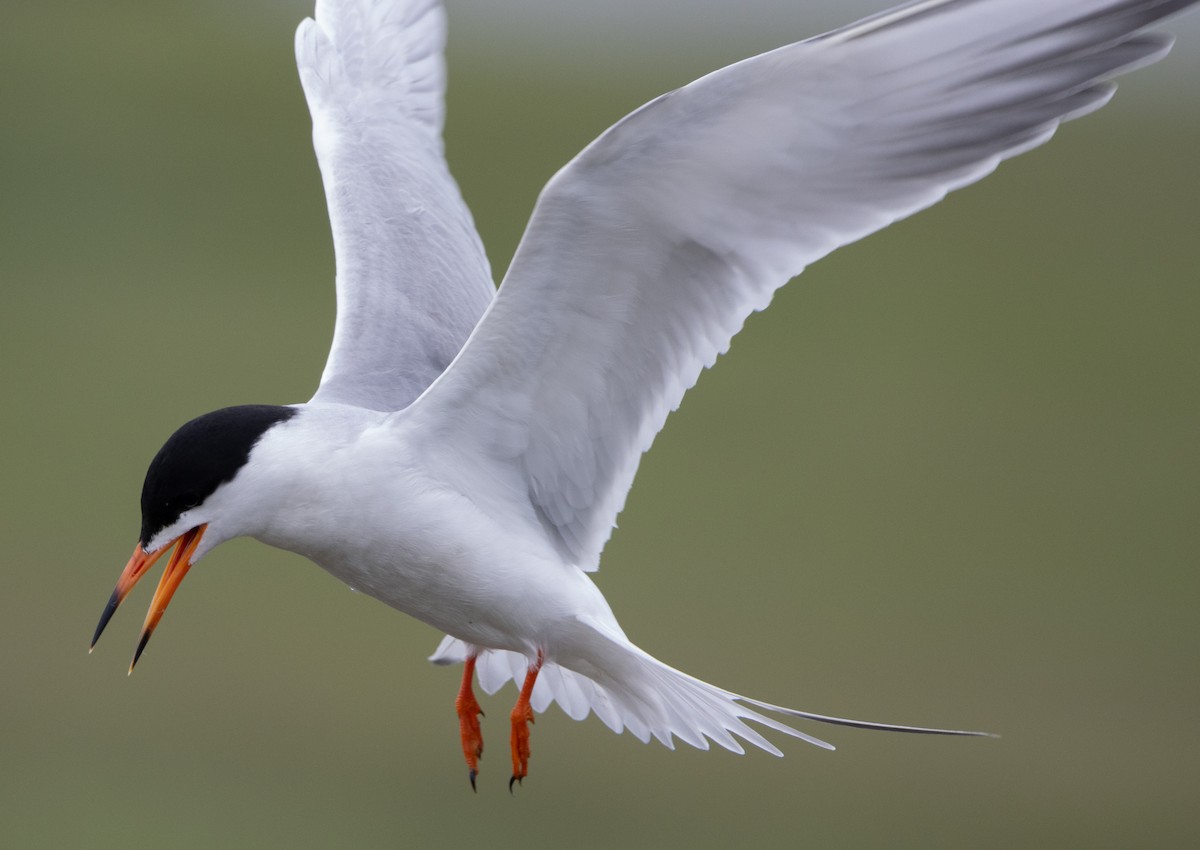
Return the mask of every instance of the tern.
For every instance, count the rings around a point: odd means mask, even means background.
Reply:
[[[797,719],[896,731],[972,736],[985,733],[866,722],[800,711],[737,695],[675,670],[630,642],[592,578],[642,456],[686,391],[727,347],[750,313],[766,308],[775,290],[829,252],[912,214],[992,172],[1002,160],[1047,142],[1061,122],[1101,108],[1114,93],[1113,76],[1163,58],[1173,40],[1147,28],[1198,0],[920,0],[732,65],[649,102],[611,127],[556,174],[542,192],[501,287],[496,291],[482,245],[442,154],[445,16],[438,0],[317,0],[314,18],[301,22],[294,42],[328,206],[336,258],[337,318],[330,353],[316,393],[306,404],[233,406],[198,417],[176,431],[153,458],[143,483],[139,540],[99,620],[92,646],[138,580],[169,551],[132,663],[136,663],[186,572],[222,542],[244,535],[306,557],[342,581],[446,633],[431,661],[465,664],[456,704],[463,755],[474,788],[483,746],[474,679],[490,694],[511,679],[521,683],[510,721],[511,789],[528,775],[529,723],[553,701],[575,720],[593,713],[614,731],[707,749],[710,742],[741,754],[744,743],[781,755],[762,729],[833,747],[787,723]]]

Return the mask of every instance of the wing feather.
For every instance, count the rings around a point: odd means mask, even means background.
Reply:
[[[362,0],[318,0],[315,18],[303,21],[296,34],[296,53],[301,80],[313,119],[314,144],[326,191],[337,264],[337,320],[329,358],[313,401],[345,403],[383,411],[403,409],[450,364],[495,293],[486,258],[469,213],[444,161],[441,136],[444,114],[444,11],[436,0],[367,3]]]
[[[1195,0],[923,0],[833,33],[739,62],[652,102],[616,124],[554,177],[543,192],[497,298],[452,367],[403,416],[444,470],[471,469],[476,499],[483,499],[477,470],[486,469],[497,486],[494,510],[509,510],[514,491],[566,561],[594,570],[634,476],[639,460],[685,392],[726,347],[751,312],[765,308],[776,288],[824,255],[940,200],[946,193],[984,177],[1002,160],[1047,141],[1061,122],[1100,107],[1113,95],[1112,75],[1163,57],[1171,39],[1140,30]]]

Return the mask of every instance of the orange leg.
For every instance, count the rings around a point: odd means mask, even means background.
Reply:
[[[543,654],[539,651],[536,663],[528,669],[520,694],[511,714],[511,744],[513,771],[509,786],[510,793],[514,783],[521,783],[528,772],[528,761],[530,754],[528,723],[534,723],[534,714],[529,701],[539,672],[543,663]]]
[[[469,771],[469,779],[474,791],[478,772],[478,760],[483,751],[483,743],[479,720],[483,713],[474,695],[472,684],[476,661],[473,655],[465,661],[462,683],[455,702],[455,707],[459,718],[461,742],[465,758]]]

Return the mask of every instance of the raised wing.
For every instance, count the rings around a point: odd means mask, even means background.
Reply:
[[[654,101],[611,128],[554,177],[542,194],[498,296],[452,367],[403,415],[432,457],[447,448],[442,470],[471,469],[473,481],[496,481],[497,493],[526,493],[529,511],[568,561],[594,569],[643,453],[703,368],[712,365],[751,312],[766,307],[776,288],[831,251],[911,214],[991,172],[1001,160],[1047,141],[1060,122],[1103,106],[1115,89],[1107,77],[1165,56],[1171,39],[1140,30],[1195,0],[925,0],[821,37],[737,63]]]
[[[337,320],[330,355],[313,401],[344,403],[379,410],[397,410],[407,405],[437,377],[454,358],[494,295],[487,259],[469,214],[444,161],[441,134],[443,122],[445,17],[437,0],[371,3],[364,0],[317,0],[315,19],[303,20],[296,34],[296,52],[301,81],[312,114],[314,143],[328,203],[337,264]]]

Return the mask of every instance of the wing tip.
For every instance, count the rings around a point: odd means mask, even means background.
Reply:
[[[337,56],[328,35],[317,21],[309,16],[301,21],[297,27],[294,39],[294,46],[298,72],[305,95],[310,101],[319,100],[326,90],[333,75]]]

